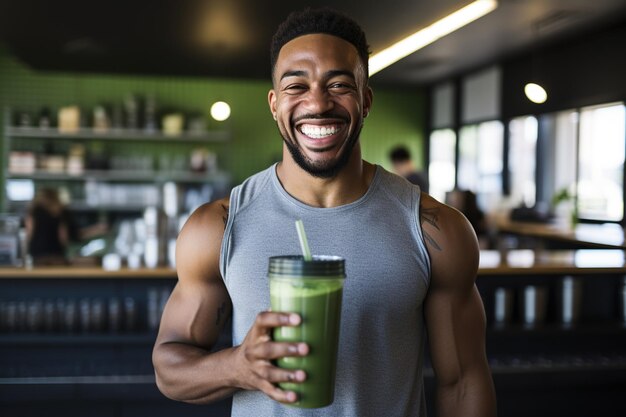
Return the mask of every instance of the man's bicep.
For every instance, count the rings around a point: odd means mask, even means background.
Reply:
[[[224,217],[228,210],[221,200],[202,207],[195,212],[186,223],[178,238],[176,252],[177,273],[179,281],[171,295],[164,311],[159,336],[159,342],[184,342],[208,348],[213,346],[231,313],[231,301],[219,270],[220,249],[224,230]]]
[[[424,307],[431,357],[437,385],[437,409],[440,416],[490,416],[495,414],[495,398],[485,352],[485,319],[482,301],[475,284],[479,258],[478,243],[471,224],[461,213],[423,194],[420,219],[431,261],[431,279]]]
[[[179,282],[172,293],[164,310],[158,338],[160,343],[175,342],[187,343],[210,349],[215,345],[224,326],[230,317],[232,308],[229,296],[222,282],[214,280],[212,281],[195,281],[191,283]]]
[[[425,303],[425,313],[434,370],[439,384],[451,384],[466,376],[476,363],[484,363],[485,318],[481,299],[475,285],[479,253],[475,235],[468,221],[458,211],[445,207],[439,207],[436,228],[429,223],[423,227],[437,243],[436,248],[431,242],[428,249],[431,256],[431,283]]]
[[[439,384],[444,385],[452,384],[473,371],[474,367],[480,363],[481,367],[485,360],[485,319],[482,301],[476,287],[472,285],[469,289],[453,290],[446,288],[433,289],[426,301],[425,310],[432,364]]]

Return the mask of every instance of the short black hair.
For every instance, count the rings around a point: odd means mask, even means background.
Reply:
[[[315,9],[307,8],[301,11],[292,12],[278,28],[272,39],[270,51],[271,55],[271,73],[273,78],[276,62],[281,48],[290,41],[298,37],[309,34],[329,34],[340,38],[354,45],[364,66],[365,72],[365,78],[367,81],[369,75],[368,66],[368,61],[370,52],[365,33],[356,21],[344,14],[328,7]]]
[[[408,161],[412,158],[411,157],[409,150],[404,146],[397,146],[390,151],[389,156],[392,162],[403,162]]]

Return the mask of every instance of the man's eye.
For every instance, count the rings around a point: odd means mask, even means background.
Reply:
[[[342,83],[338,82],[339,83],[334,83],[330,85],[330,89],[334,90],[335,91],[345,91],[352,90],[355,88],[351,85],[346,83]]]
[[[285,87],[284,90],[287,91],[295,92],[303,90],[307,87],[304,86],[299,84],[293,84]]]

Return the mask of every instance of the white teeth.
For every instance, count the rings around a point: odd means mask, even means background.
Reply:
[[[303,125],[301,128],[302,133],[311,138],[317,139],[333,135],[339,130],[337,126],[323,126],[323,127],[308,125]]]

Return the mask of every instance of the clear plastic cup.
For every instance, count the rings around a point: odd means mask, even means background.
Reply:
[[[302,408],[316,408],[330,405],[334,399],[334,392],[343,287],[345,276],[345,262],[343,258],[331,256],[315,256],[308,262],[301,255],[270,257],[269,266],[271,306],[273,311],[298,313],[302,319],[301,325],[293,327],[277,327],[274,331],[273,337],[275,341],[304,342],[309,345],[309,354],[304,357],[285,357],[277,360],[278,366],[288,369],[303,369],[307,375],[306,381],[300,383],[290,382],[279,384],[282,389],[297,392],[298,402],[288,404]]]

